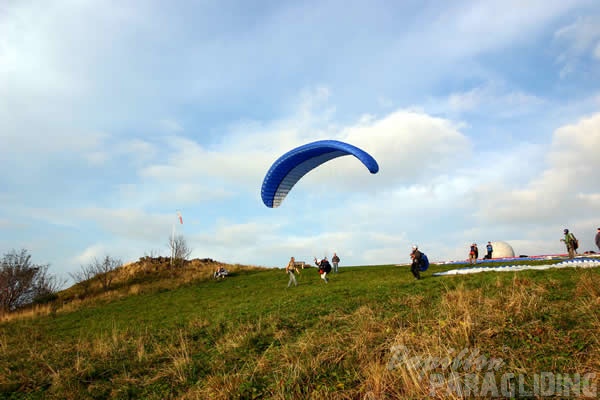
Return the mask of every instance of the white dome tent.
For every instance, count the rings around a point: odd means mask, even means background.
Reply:
[[[515,253],[511,245],[503,241],[491,241],[493,248],[492,258],[511,258],[515,257]],[[484,245],[482,249],[479,250],[481,255],[483,249],[483,254],[487,253]]]

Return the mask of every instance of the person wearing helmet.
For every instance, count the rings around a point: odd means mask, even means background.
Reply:
[[[567,250],[569,259],[573,259],[575,255],[575,252],[578,247],[578,242],[572,232],[568,232],[570,230],[565,228],[563,231],[564,235],[564,238],[560,240],[565,243]]]
[[[421,279],[420,272],[421,261],[422,257],[422,253],[418,250],[418,246],[417,245],[413,245],[412,247],[412,251],[410,255],[412,261],[411,268],[411,272],[416,279],[419,280]]]

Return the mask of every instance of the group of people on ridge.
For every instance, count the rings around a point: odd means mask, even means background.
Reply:
[[[419,250],[417,245],[413,245],[410,255],[411,261],[411,272],[416,279],[420,281],[421,277],[420,272],[426,270],[429,263],[426,256]],[[320,259],[314,258],[315,265],[319,268],[319,273],[321,278],[326,283],[330,282],[327,276],[333,270],[334,274],[338,272],[338,266],[341,259],[335,252],[332,258],[333,268],[326,257]],[[578,241],[571,231],[565,228],[563,232],[564,236],[561,240],[566,245],[569,258],[574,258],[577,249],[579,245]],[[289,277],[288,288],[292,285],[297,286],[296,274],[300,273],[294,257],[291,258],[285,270]],[[469,264],[475,264],[479,256],[478,248],[476,243],[472,243],[469,249]],[[485,259],[492,259],[494,249],[491,241],[487,241]],[[595,238],[595,243],[600,252],[600,228],[598,228]]]
[[[575,257],[577,249],[579,248],[579,241],[569,229],[565,228],[563,231],[564,237],[559,240],[565,243],[569,259],[573,259]],[[473,243],[470,247],[469,252],[469,264],[475,264],[478,257],[478,251],[477,244]],[[493,247],[490,241],[486,247],[487,253],[484,259],[492,259]],[[597,232],[595,236],[595,243],[600,252],[600,228],[597,228]]]
[[[576,252],[579,247],[579,241],[569,229],[565,228],[563,231],[564,236],[559,240],[565,243],[569,259],[573,259],[576,254]],[[595,243],[600,253],[600,228],[597,228],[597,232],[595,236]]]
[[[326,275],[332,272],[332,268],[334,273],[338,273],[339,264],[340,260],[339,256],[335,252],[332,258],[333,268],[326,256],[321,259],[314,258],[314,263],[319,269],[319,273],[321,278],[326,284],[329,280]],[[288,288],[292,285],[298,286],[296,275],[300,273],[294,257],[291,257],[289,262],[286,267],[285,272],[289,275]]]
[[[478,248],[476,243],[472,243],[469,250],[469,255],[468,260],[470,264],[476,264],[479,256],[479,253]],[[484,259],[492,259],[493,250],[493,246],[491,242],[492,241],[488,241],[486,248],[487,253],[484,257]]]

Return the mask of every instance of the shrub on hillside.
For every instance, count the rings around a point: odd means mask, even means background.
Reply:
[[[55,277],[48,274],[48,269],[49,265],[40,265],[32,263],[31,256],[27,250],[23,249],[18,252],[13,250],[3,256],[0,262],[0,314],[8,312],[35,303],[50,301],[55,296],[61,285]]]

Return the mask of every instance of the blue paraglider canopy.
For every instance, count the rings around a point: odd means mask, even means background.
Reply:
[[[362,162],[373,175],[380,169],[377,163],[373,157],[361,149],[350,144],[334,140],[322,140],[300,146],[286,153],[274,162],[264,178],[261,191],[262,202],[268,207],[275,208],[279,206],[295,184],[305,175],[322,164],[335,158],[348,155],[353,155]]]

